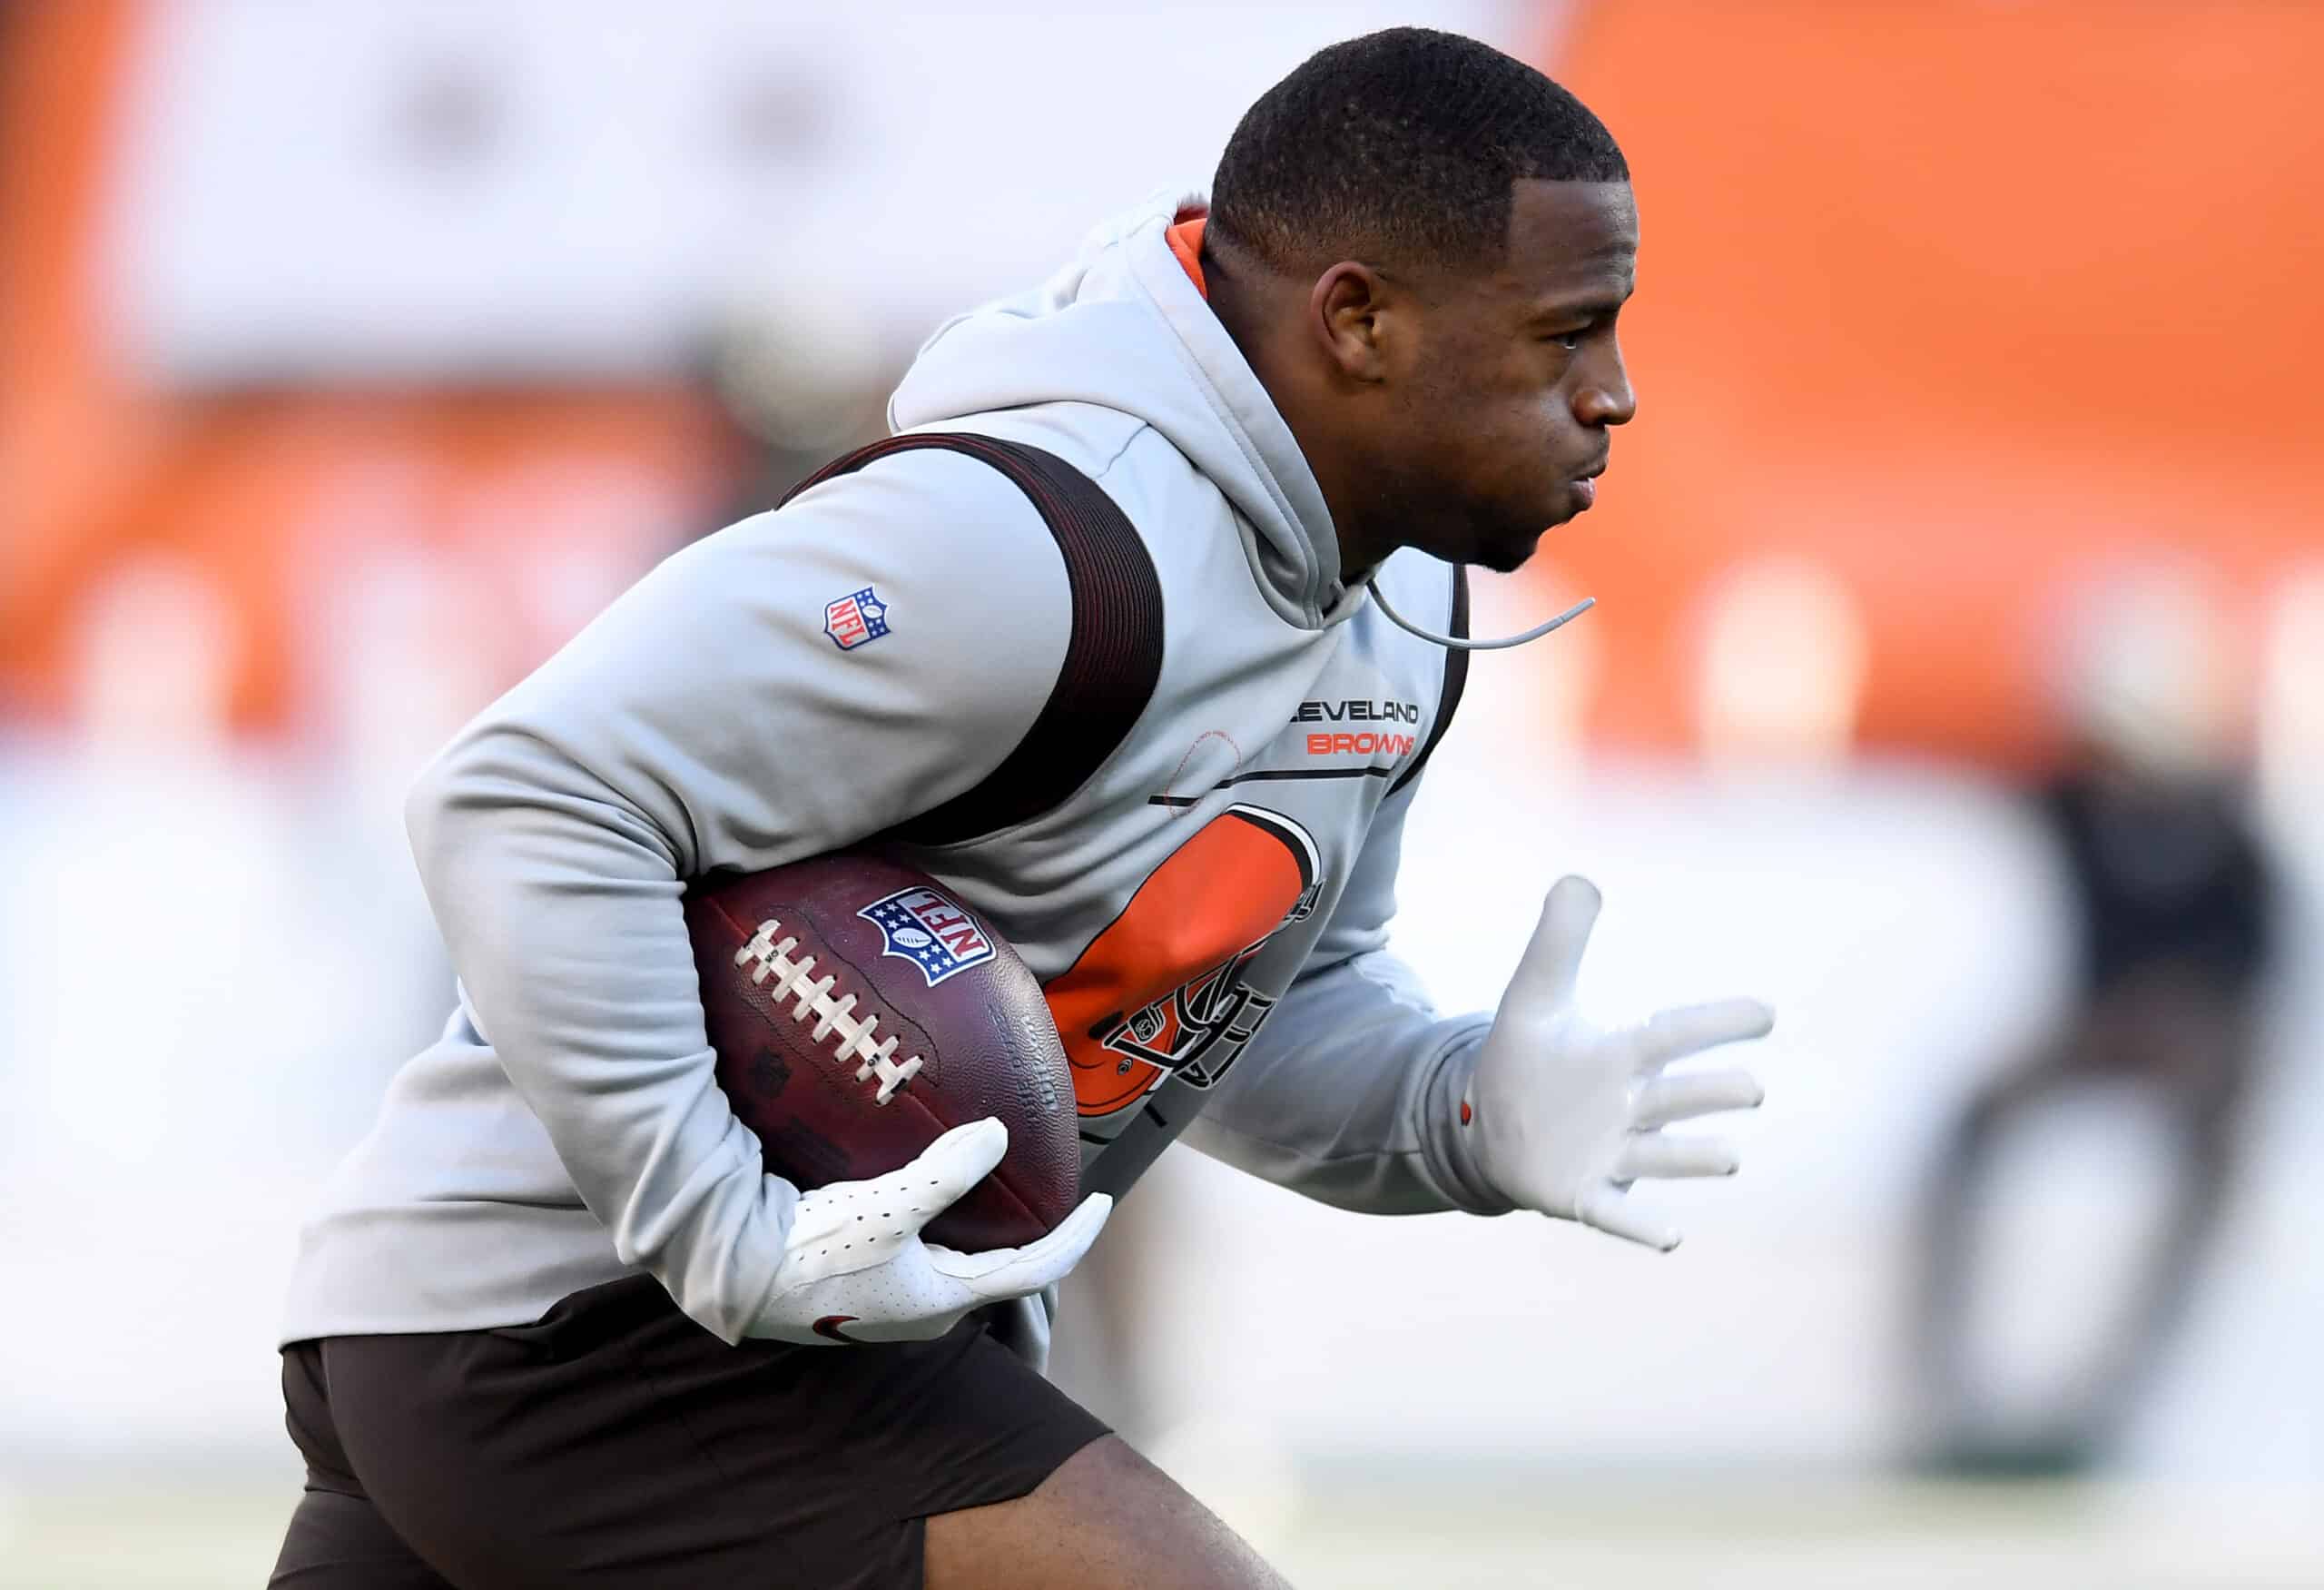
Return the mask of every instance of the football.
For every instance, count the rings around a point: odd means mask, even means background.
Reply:
[[[965,1250],[1019,1246],[1041,1237],[1071,1212],[1078,1198],[1079,1140],[1067,1059],[1037,979],[1011,948],[931,876],[873,854],[847,851],[754,874],[703,879],[689,888],[684,904],[719,1082],[739,1118],[759,1136],[767,1170],[807,1189],[897,1170],[950,1127],[997,1116],[1009,1131],[1008,1153],[995,1171],[924,1229],[927,1240]]]

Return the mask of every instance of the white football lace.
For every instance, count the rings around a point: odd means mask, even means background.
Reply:
[[[773,1003],[779,1008],[785,1000],[797,1001],[791,1016],[795,1022],[803,1022],[812,1015],[817,1018],[810,1038],[820,1044],[836,1033],[835,1055],[842,1062],[852,1059],[860,1062],[854,1075],[860,1082],[881,1079],[874,1102],[883,1107],[921,1069],[922,1060],[917,1054],[897,1063],[892,1058],[900,1041],[893,1035],[874,1041],[880,1017],[876,1012],[859,1020],[853,1014],[858,997],[851,993],[835,1001],[830,996],[837,980],[830,975],[814,978],[815,957],[810,954],[794,961],[790,957],[799,942],[795,934],[776,939],[783,928],[777,919],[761,922],[753,938],[735,955],[736,967],[749,966],[752,983],[763,986],[773,981]]]

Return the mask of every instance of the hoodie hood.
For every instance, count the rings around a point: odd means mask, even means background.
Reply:
[[[1232,505],[1253,572],[1269,603],[1288,623],[1317,629],[1344,619],[1364,603],[1364,588],[1343,585],[1336,540],[1321,492],[1293,436],[1262,385],[1170,249],[1166,233],[1174,222],[1205,208],[1199,194],[1176,202],[1163,195],[1091,231],[1074,260],[1036,290],[982,307],[944,323],[925,345],[890,401],[889,422],[897,430],[940,427],[995,410],[1063,400],[1116,409],[1154,427],[1221,490]]]

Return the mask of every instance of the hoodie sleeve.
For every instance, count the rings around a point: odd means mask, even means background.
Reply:
[[[977,785],[1018,744],[1052,690],[1067,651],[1071,604],[1062,558],[1033,505],[1003,475],[972,459],[932,449],[888,458],[693,545],[666,561],[460,735],[419,779],[407,808],[419,868],[476,1022],[623,1259],[659,1277],[688,1315],[729,1342],[745,1336],[777,1272],[796,1190],[762,1170],[758,1143],[717,1088],[681,901],[682,881],[719,867],[754,871],[846,846]],[[827,605],[854,597],[856,627],[842,615],[827,629]]]
[[[1420,781],[1416,777],[1382,805],[1336,909],[1295,982],[1184,1134],[1189,1144],[1239,1169],[1328,1204],[1368,1213],[1505,1212],[1512,1206],[1482,1182],[1458,1130],[1458,1106],[1492,1017],[1490,1012],[1440,1019],[1414,972],[1385,949],[1404,819]]]

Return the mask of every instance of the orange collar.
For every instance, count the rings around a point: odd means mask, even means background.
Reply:
[[[1200,250],[1206,217],[1198,215],[1177,222],[1168,229],[1166,235],[1170,249],[1197,290],[1207,300],[1207,289],[1200,262]]]

